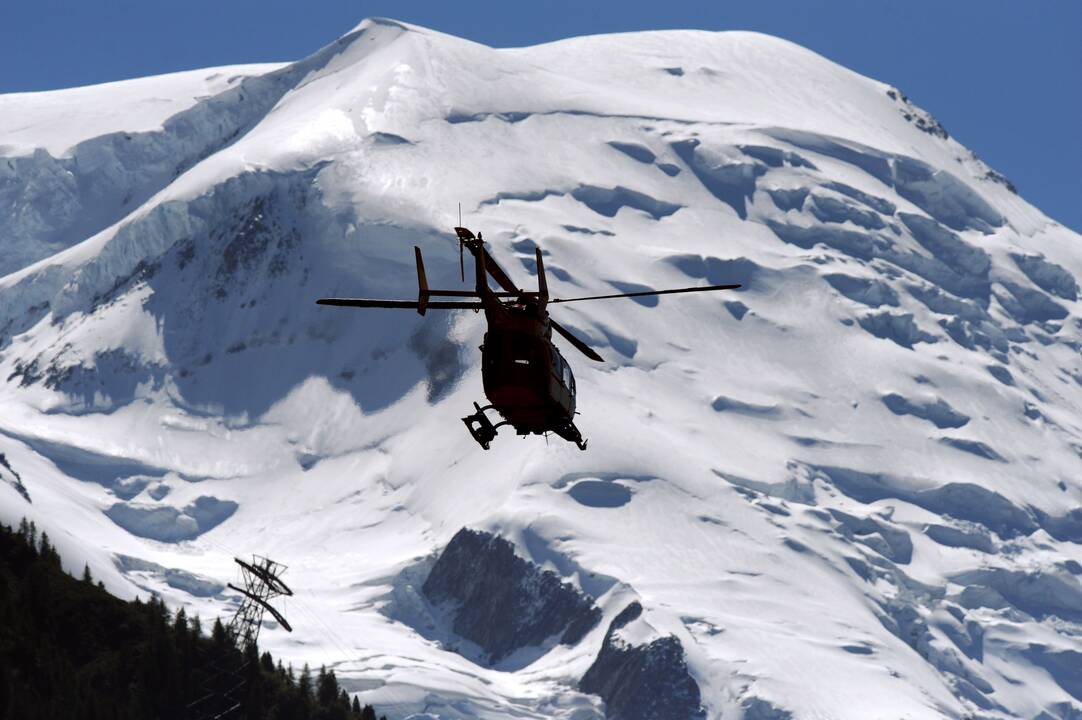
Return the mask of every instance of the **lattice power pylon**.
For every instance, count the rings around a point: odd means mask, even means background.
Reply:
[[[249,563],[235,557],[235,561],[241,568],[244,588],[237,587],[230,583],[228,587],[242,594],[244,598],[228,626],[227,631],[240,651],[244,651],[248,645],[257,643],[264,612],[269,612],[282,627],[292,633],[292,627],[280,613],[268,601],[280,596],[293,596],[292,592],[279,577],[288,568],[265,557],[253,556],[253,562]]]

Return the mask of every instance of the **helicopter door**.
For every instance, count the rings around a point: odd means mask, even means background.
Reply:
[[[491,332],[486,334],[483,350],[483,378],[487,393],[494,402],[517,404],[540,404],[544,389],[541,381],[545,373],[544,356],[539,354],[539,341],[527,333]]]

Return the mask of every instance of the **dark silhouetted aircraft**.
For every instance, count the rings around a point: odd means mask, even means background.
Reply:
[[[473,437],[486,451],[502,425],[511,425],[519,435],[554,433],[585,450],[586,442],[574,422],[576,399],[575,380],[569,365],[552,341],[553,330],[591,360],[603,362],[603,358],[585,343],[549,316],[547,305],[592,300],[738,289],[740,284],[731,284],[566,298],[550,298],[540,249],[535,249],[538,286],[536,292],[519,289],[486,249],[482,237],[463,227],[456,227],[460,253],[460,272],[464,280],[463,249],[468,250],[475,259],[475,290],[431,290],[427,284],[421,251],[414,246],[419,290],[418,301],[340,298],[317,299],[317,304],[348,307],[414,309],[423,316],[428,310],[472,309],[485,312],[488,327],[481,347],[483,388],[490,404],[483,407],[474,402],[475,413],[462,419]],[[495,409],[503,419],[494,424],[484,413]],[[503,290],[489,288],[490,275]],[[432,300],[444,298],[471,298],[467,300]]]

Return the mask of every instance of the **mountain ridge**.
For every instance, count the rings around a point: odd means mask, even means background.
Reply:
[[[197,596],[167,581],[181,571],[203,588],[229,579],[232,555],[268,554],[290,566],[298,594],[294,637],[268,628],[267,646],[297,665],[318,645],[345,686],[394,715],[469,717],[603,717],[601,701],[576,689],[632,598],[658,636],[677,638],[708,716],[1068,717],[1078,710],[1077,688],[1064,673],[1079,652],[1071,606],[1079,592],[1080,404],[1077,237],[1030,206],[898,91],[787,44],[752,34],[649,33],[576,39],[503,51],[389,21],[367,21],[306,59],[239,82],[247,100],[224,107],[235,124],[195,126],[197,146],[212,149],[107,227],[0,279],[1,448],[31,499],[2,483],[1,519],[33,513],[60,549],[122,596],[151,589],[205,617],[229,610],[227,595]],[[559,318],[608,360],[596,368],[575,360],[587,453],[503,434],[489,454],[478,451],[457,420],[481,394],[477,355],[484,324],[470,313],[425,317],[319,309],[312,300],[331,293],[409,298],[415,285],[409,245],[422,247],[432,286],[455,286],[457,203],[517,283],[532,285],[534,247],[542,247],[554,293],[579,294],[635,282],[655,287],[742,282],[733,295],[558,308]],[[385,614],[389,586],[408,596],[414,573],[464,526],[504,538],[520,556],[597,599],[602,620],[575,644],[554,646],[514,672],[481,666]],[[4,224],[7,244],[35,243],[34,225]],[[14,207],[41,190],[13,175]],[[124,197],[107,162],[88,174]],[[212,506],[233,511],[212,525],[199,514]]]

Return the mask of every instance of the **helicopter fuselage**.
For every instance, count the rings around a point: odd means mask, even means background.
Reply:
[[[547,309],[550,304],[619,298],[737,289],[739,284],[641,291],[558,299],[550,299],[541,248],[534,248],[538,287],[536,291],[521,290],[487,252],[481,235],[459,226],[455,228],[459,243],[460,275],[465,279],[463,256],[466,249],[474,257],[475,289],[471,291],[428,288],[420,247],[414,246],[418,286],[418,301],[353,298],[319,298],[317,304],[345,307],[415,309],[422,317],[427,310],[484,310],[488,326],[482,345],[482,379],[485,394],[491,404],[482,407],[474,401],[475,413],[461,418],[472,436],[486,451],[501,425],[511,425],[519,435],[554,433],[585,451],[587,443],[574,423],[576,400],[576,383],[570,367],[552,341],[553,330],[589,359],[599,362],[604,360],[590,346],[550,316]],[[490,409],[496,410],[503,418],[495,424],[484,413]],[[495,290],[489,287],[490,276],[501,289]]]
[[[482,346],[482,378],[485,394],[494,409],[521,435],[555,432],[562,437],[577,435],[577,431],[572,432],[575,409],[575,380],[569,365],[552,342],[547,313],[535,303],[513,303],[485,309],[489,327]]]

